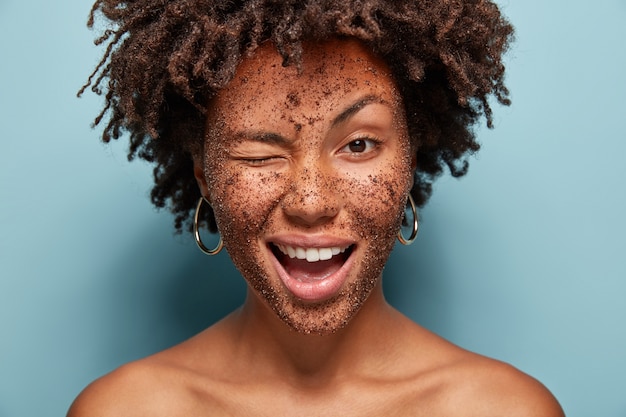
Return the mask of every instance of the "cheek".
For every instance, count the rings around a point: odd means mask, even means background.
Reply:
[[[368,237],[372,239],[393,240],[399,230],[403,217],[404,210],[411,184],[411,172],[410,167],[401,158],[371,173],[365,177],[351,179],[346,189],[350,196],[346,208],[353,213],[354,228],[361,237]]]
[[[253,237],[273,228],[272,220],[281,203],[292,190],[297,188],[288,174],[274,171],[262,172],[254,172],[226,163],[212,164],[206,175],[218,227],[223,237],[237,245],[243,245]],[[345,172],[317,178],[327,188],[333,190],[328,197],[343,201],[343,214],[339,216],[337,225],[350,228],[363,238],[393,238],[400,226],[410,184],[410,168],[401,157],[366,173],[355,173]],[[316,181],[314,177],[308,181]]]
[[[352,194],[359,194],[354,196],[346,206],[346,210],[353,213],[352,219],[354,229],[361,238],[380,239],[386,240],[385,238],[395,236],[402,219],[402,206],[399,195],[402,195],[393,184],[373,174],[370,181],[363,181],[351,184]]]
[[[219,175],[214,175],[210,185],[218,228],[224,237],[239,236],[236,240],[247,239],[251,236],[258,234],[265,226],[271,213],[279,202],[281,194],[286,185],[282,175],[275,172],[259,172],[251,173],[244,170],[239,170],[235,167],[222,167]]]

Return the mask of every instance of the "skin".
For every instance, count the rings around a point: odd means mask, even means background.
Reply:
[[[196,163],[196,176],[203,193],[214,209],[224,243],[233,261],[251,286],[246,306],[254,317],[267,314],[267,305],[288,325],[298,332],[325,334],[334,332],[348,322],[379,283],[383,267],[392,248],[412,181],[412,156],[401,101],[392,80],[381,62],[373,66],[361,58],[322,49],[312,49],[303,62],[305,70],[299,77],[296,67],[281,68],[279,55],[258,53],[256,58],[244,62],[228,88],[221,92],[213,101],[203,162]],[[350,246],[350,271],[334,291],[313,294],[290,291],[289,284],[281,282],[273,248],[276,243],[306,248]],[[302,268],[309,269],[311,263],[303,262]],[[270,45],[260,51],[270,50]]]
[[[89,385],[74,403],[67,416],[266,416],[289,415],[314,416],[341,414],[348,416],[563,416],[558,403],[540,383],[507,365],[463,350],[416,325],[386,303],[382,291],[382,269],[393,246],[412,179],[414,144],[408,142],[402,102],[386,65],[356,41],[337,40],[305,47],[302,69],[281,66],[281,58],[269,43],[243,62],[232,82],[213,99],[203,153],[195,158],[195,173],[201,192],[214,209],[218,226],[231,258],[248,283],[248,297],[241,308],[188,341],[160,353],[122,367]],[[309,247],[346,246],[350,249],[319,268],[300,261],[292,264],[275,248],[276,244]],[[331,278],[309,279],[329,268]]]

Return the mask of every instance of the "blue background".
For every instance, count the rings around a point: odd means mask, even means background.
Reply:
[[[517,41],[508,57],[513,106],[496,110],[496,130],[479,129],[483,147],[464,180],[440,179],[432,201],[422,213],[421,235],[412,247],[397,247],[387,268],[385,286],[390,301],[413,319],[462,346],[511,363],[543,381],[560,400],[568,416],[626,417],[626,255],[625,131],[626,1],[519,0],[499,2],[517,28]],[[0,417],[63,415],[75,396],[87,383],[121,364],[171,346],[207,326],[242,301],[244,286],[225,255],[208,259],[196,249],[189,235],[174,236],[170,214],[155,212],[148,200],[150,168],[141,162],[126,163],[124,142],[104,147],[89,126],[102,101],[96,96],[75,99],[75,94],[101,54],[91,43],[94,36],[84,26],[90,5],[87,1],[0,0],[0,361]]]

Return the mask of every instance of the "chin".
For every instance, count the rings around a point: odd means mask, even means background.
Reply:
[[[374,289],[379,285],[383,270],[395,241],[395,235],[390,232],[394,227],[389,227],[386,234],[383,228],[372,227],[376,222],[368,221],[369,229],[362,228],[375,236],[369,236],[365,233],[354,235],[363,237],[358,239],[331,237],[325,238],[274,234],[246,246],[225,239],[224,243],[234,263],[250,286],[256,300],[270,310],[293,331],[303,334],[326,335],[336,333],[350,324],[368,301]],[[295,253],[301,248],[308,252],[311,247],[321,254],[324,250],[333,249],[328,256],[315,257],[313,261]]]
[[[348,279],[342,289],[331,297],[321,301],[312,302],[308,300],[303,300],[296,297],[281,285],[269,286],[273,289],[268,291],[268,285],[262,285],[257,288],[253,285],[255,292],[291,330],[302,334],[321,335],[327,335],[335,333],[349,325],[368,299],[373,290],[378,284],[381,277],[384,263],[381,259],[378,267],[371,266],[364,271],[353,271],[354,275],[353,279]]]

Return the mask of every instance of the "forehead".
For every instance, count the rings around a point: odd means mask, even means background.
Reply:
[[[269,118],[281,117],[276,110],[318,110],[315,114],[309,113],[310,118],[330,111],[341,104],[366,95],[375,95],[386,101],[395,102],[398,96],[390,71],[383,61],[377,58],[366,46],[355,40],[333,40],[322,43],[304,43],[302,61],[300,69],[294,65],[283,67],[283,59],[272,44],[265,44],[256,50],[252,56],[244,58],[240,64],[232,81],[216,95],[211,108],[227,118],[238,118],[237,109],[246,113],[245,120],[252,120],[254,115],[264,114]]]

